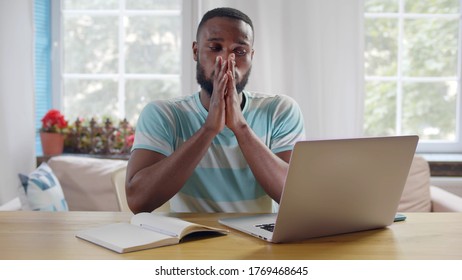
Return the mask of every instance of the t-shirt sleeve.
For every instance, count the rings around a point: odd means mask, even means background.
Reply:
[[[174,141],[173,116],[171,111],[165,102],[157,102],[152,102],[145,106],[140,115],[136,127],[134,143],[132,151],[136,149],[145,149],[157,152],[169,156],[174,151]]]
[[[270,149],[275,153],[290,150],[292,150],[296,142],[306,139],[305,138],[304,119],[300,108],[294,99],[287,96],[279,96],[274,105],[273,122],[274,120],[274,128],[272,133]]]

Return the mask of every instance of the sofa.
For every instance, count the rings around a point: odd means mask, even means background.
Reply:
[[[428,162],[423,157],[416,155],[413,160],[398,208],[398,212],[462,212],[462,198],[441,188],[430,185],[430,170]]]
[[[118,160],[95,158],[86,156],[72,155],[62,155],[52,157],[46,162],[47,167],[51,168],[52,172],[51,176],[57,181],[67,204],[67,210],[72,211],[120,211],[120,207],[114,185],[113,177],[120,172],[125,173],[127,162],[126,160]],[[18,210],[30,210],[27,204],[27,199],[24,194],[23,187],[20,187],[18,197],[0,207],[0,211],[5,210],[13,211]],[[43,162],[33,173],[42,167]]]
[[[48,161],[48,165],[52,169],[62,188],[63,193],[70,211],[129,211],[125,196],[125,177],[127,161],[68,155],[54,156]],[[462,212],[462,198],[438,187],[430,185],[430,171],[428,163],[425,159],[415,155],[397,212]],[[17,198],[5,205],[0,206],[0,210],[18,210],[22,208],[21,203]],[[155,211],[170,211],[167,203]]]

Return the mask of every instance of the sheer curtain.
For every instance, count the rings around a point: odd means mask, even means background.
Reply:
[[[290,1],[280,0],[255,0],[251,1],[237,0],[200,0],[196,2],[199,18],[208,10],[217,7],[227,6],[240,9],[251,17],[255,28],[255,50],[254,63],[248,89],[268,93],[282,93],[293,97],[300,105],[304,115],[308,139],[353,137],[362,135],[363,94],[363,68],[361,28],[362,24],[362,0],[295,0]]]
[[[33,170],[35,163],[34,138],[35,138],[34,123],[33,72],[33,38],[32,9],[33,1],[25,0],[18,0],[14,1],[0,1],[0,132],[0,176],[1,180],[0,187],[0,205],[16,197],[19,185],[18,172],[28,173]]]

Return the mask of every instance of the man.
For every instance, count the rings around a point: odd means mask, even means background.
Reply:
[[[141,113],[137,126],[134,145],[127,169],[126,191],[128,203],[133,212],[152,211],[170,200],[171,211],[184,212],[271,212],[272,199],[279,203],[288,168],[288,164],[294,143],[304,137],[304,128],[301,112],[295,102],[287,96],[265,95],[244,91],[251,69],[254,52],[253,48],[254,34],[252,21],[240,11],[229,8],[217,8],[206,13],[199,24],[196,40],[192,47],[194,59],[197,63],[197,80],[202,89],[197,94],[166,101],[155,101],[147,105]]]

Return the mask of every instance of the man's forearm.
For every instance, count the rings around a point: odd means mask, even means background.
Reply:
[[[237,138],[240,148],[256,179],[271,198],[279,203],[281,196],[288,169],[288,158],[284,160],[277,156],[269,149],[247,125],[245,125],[235,134]]]
[[[207,151],[211,142],[215,136],[214,133],[201,128],[178,149],[169,156],[162,159],[137,171],[128,182],[127,194],[130,206],[134,212],[153,211],[174,196],[183,186]]]

